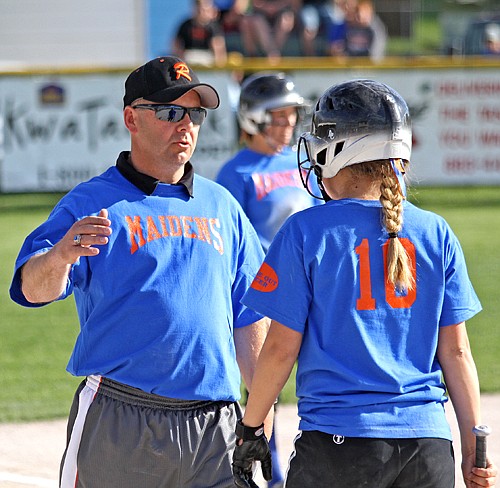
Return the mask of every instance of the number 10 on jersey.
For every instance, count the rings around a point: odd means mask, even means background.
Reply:
[[[408,290],[405,294],[398,294],[394,286],[388,282],[387,275],[387,253],[389,242],[388,239],[380,249],[383,254],[384,266],[384,283],[372,283],[372,279],[370,257],[370,247],[368,239],[364,238],[360,245],[355,248],[355,252],[359,257],[359,270],[360,294],[357,300],[356,305],[357,310],[376,310],[376,301],[373,297],[372,292],[372,286],[379,287],[384,285],[385,291],[385,301],[393,308],[410,308],[416,298],[416,285],[412,290]],[[416,253],[414,245],[407,238],[401,238],[400,240],[406,251],[411,261],[411,267],[415,283],[416,283]]]

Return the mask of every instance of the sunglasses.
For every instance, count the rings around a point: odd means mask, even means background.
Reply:
[[[143,104],[139,104],[131,107],[135,109],[145,109],[154,111],[157,119],[168,122],[180,122],[187,113],[191,121],[195,125],[201,125],[205,119],[207,114],[206,109],[199,107],[191,108],[175,105],[144,104]]]

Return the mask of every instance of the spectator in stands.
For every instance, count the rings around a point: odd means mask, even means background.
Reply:
[[[259,56],[259,47],[267,58],[271,61],[277,62],[282,56],[282,50],[287,40],[295,25],[297,14],[299,10],[299,0],[250,0],[249,12],[243,16],[241,23],[241,32],[244,51],[247,56]]]
[[[493,23],[489,23],[485,28],[485,33],[484,54],[491,55],[500,55],[500,25]]]
[[[240,24],[241,18],[248,8],[249,0],[214,0],[214,4],[219,11],[220,24],[225,35],[226,34],[231,33],[237,33],[239,36],[240,30]]]
[[[372,0],[357,0],[356,5],[351,2],[347,2],[344,47],[344,55],[352,57],[368,57],[375,62],[380,61],[385,55],[385,51],[387,39],[387,31],[385,26],[375,12],[374,6]],[[339,37],[330,39],[331,45],[331,55],[337,55],[342,54],[339,50]]]
[[[387,38],[387,32],[385,26],[376,14],[372,0],[358,0],[356,8],[356,13],[354,22],[347,24],[346,41],[346,52],[348,56],[365,56],[369,57],[374,61],[378,61],[384,57]]]
[[[212,0],[195,0],[193,17],[188,19],[181,24],[175,36],[173,50],[175,55],[184,59],[190,64],[197,64],[209,66],[214,65],[223,65],[226,61],[227,55],[224,35],[219,23],[219,13]]]
[[[225,38],[226,48],[228,55],[228,60],[231,55],[230,53],[238,53],[241,55],[243,52],[243,46],[241,38],[241,20],[248,8],[249,0],[213,0],[215,5],[219,11],[219,21]]]
[[[329,46],[329,52],[331,56],[340,57],[345,56],[346,38],[347,25],[355,21],[357,2],[357,0],[334,0],[335,10],[336,13],[334,21],[329,27],[327,34],[327,42]]]
[[[303,51],[306,56],[313,56],[325,54],[324,50],[320,42],[318,42],[318,38],[327,34],[332,28],[335,25],[343,23],[344,13],[339,0],[302,0],[302,6],[300,12],[301,30],[303,46]]]

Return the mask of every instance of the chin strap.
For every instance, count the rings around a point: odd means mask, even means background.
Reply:
[[[324,201],[327,202],[333,199],[331,199],[331,198],[326,191],[324,187],[322,178],[319,176],[317,176],[317,180],[318,186],[321,192]]]

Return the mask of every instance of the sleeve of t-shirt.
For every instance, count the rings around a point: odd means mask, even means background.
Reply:
[[[440,322],[440,326],[453,325],[468,320],[481,311],[482,307],[471,282],[467,270],[466,263],[463,251],[457,238],[450,229],[445,244],[445,292]]]
[[[242,207],[245,211],[245,190],[243,178],[238,174],[234,171],[227,167],[223,167],[217,176],[216,181],[218,183],[224,187],[229,191]]]
[[[291,223],[294,219],[292,217],[282,228],[275,237],[269,249],[264,262],[243,299],[243,303],[249,307],[294,330],[303,333],[312,297],[312,289],[307,267],[303,254],[300,235]]]
[[[264,317],[262,313],[247,307],[243,304],[241,300],[244,294],[251,284],[264,258],[264,253],[257,235],[253,227],[244,213],[240,209],[241,229],[241,236],[237,259],[237,271],[235,280],[233,284],[232,297],[232,303],[234,315],[234,327],[237,328],[249,325]]]
[[[176,35],[176,38],[182,42],[183,44],[188,37],[189,39],[189,21],[185,20],[187,21],[182,22],[178,28]]]
[[[56,206],[46,221],[33,231],[25,240],[22,246],[15,263],[13,278],[9,292],[12,300],[20,305],[28,307],[39,307],[45,304],[36,304],[27,301],[21,289],[21,269],[24,264],[35,255],[46,252],[52,248],[66,233],[76,220],[64,207],[60,206]],[[71,280],[69,280],[65,291],[57,300],[63,299],[72,293],[73,286]]]

